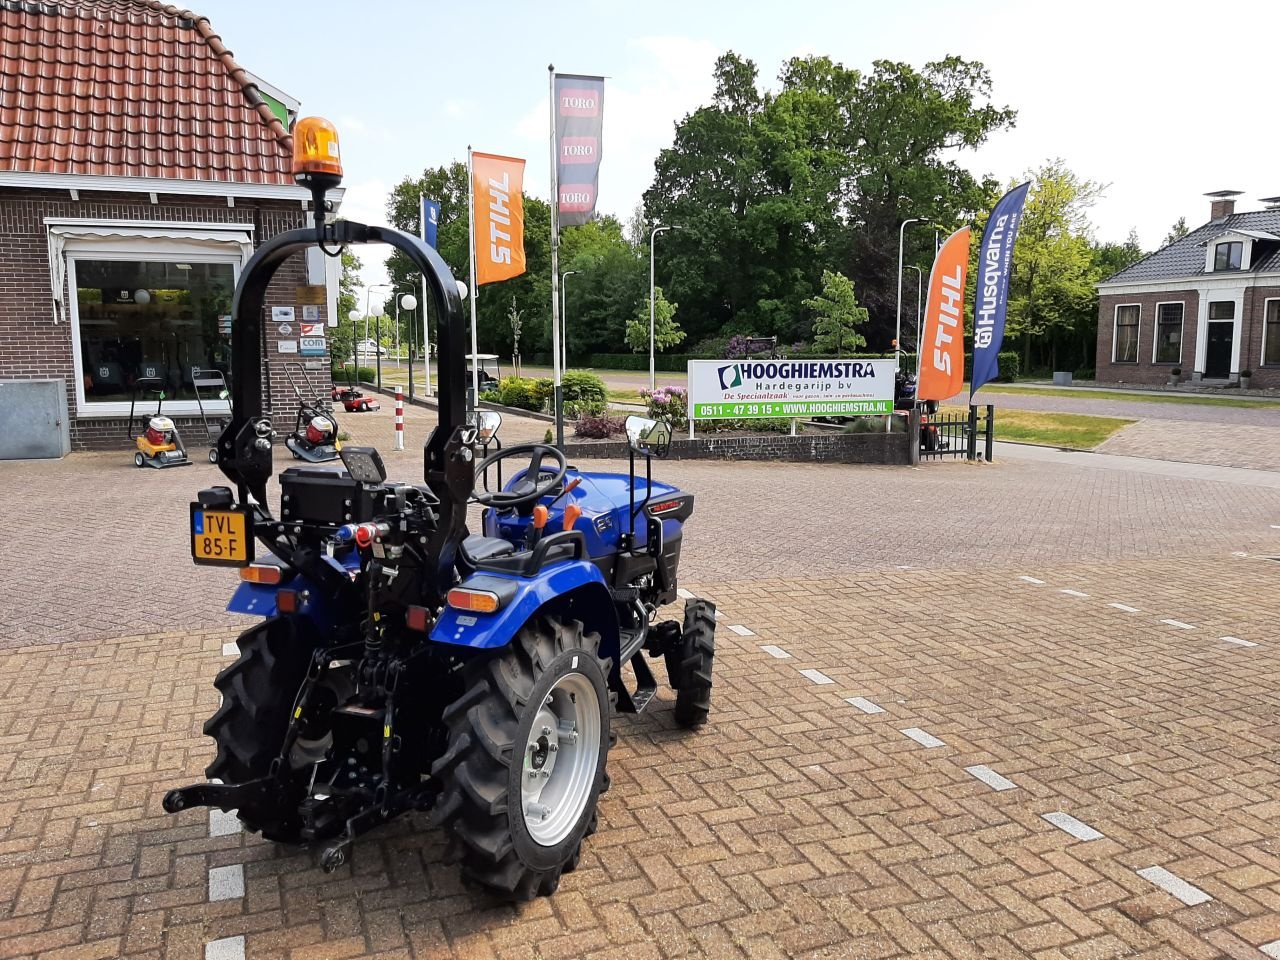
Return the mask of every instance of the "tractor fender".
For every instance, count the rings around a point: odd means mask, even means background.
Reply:
[[[535,577],[529,578],[489,571],[474,574],[458,586],[485,589],[486,580],[492,587],[494,580],[507,581],[515,586],[515,595],[494,613],[459,610],[447,605],[429,634],[432,640],[442,644],[484,650],[499,648],[509,643],[525,623],[540,612],[562,612],[583,622],[585,630],[601,633],[601,656],[616,658],[619,644],[619,631],[617,617],[608,588],[598,568],[586,560],[576,560],[556,564]]]

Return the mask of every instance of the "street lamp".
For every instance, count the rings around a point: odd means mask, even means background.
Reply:
[[[397,363],[399,359],[399,334],[400,330],[399,311],[402,308],[411,314],[417,308],[418,302],[416,297],[411,293],[403,293],[397,300],[396,330],[397,334]],[[412,329],[412,320],[410,320],[410,330],[407,342],[410,346],[407,361],[409,398],[412,403],[413,394],[412,345],[414,341]]]
[[[562,273],[560,282],[561,300],[561,348],[562,352],[561,359],[561,370],[567,369],[567,298],[565,281],[568,276],[578,274],[579,271],[568,270]]]
[[[364,343],[368,343],[369,325],[372,289],[382,288],[391,289],[392,285],[387,283],[372,285],[366,288],[365,332]],[[375,328],[375,333],[378,342],[375,343],[375,353],[377,369],[376,377],[377,387],[381,390],[380,318]],[[357,348],[357,370],[359,366],[358,361],[359,351]]]
[[[670,226],[655,226],[651,232],[650,253],[650,279],[649,292],[650,314],[649,362],[650,382],[650,391],[656,389],[655,357],[655,293],[654,270],[654,248],[656,237],[659,233],[680,228],[677,224]]]
[[[923,286],[923,271],[919,266],[913,265],[906,265],[906,269],[916,270],[918,277],[917,318],[915,346],[915,351],[917,354],[917,371],[919,367],[922,308]]]
[[[901,223],[898,259],[896,333],[894,342],[895,362],[895,375],[900,367],[900,351],[903,271],[903,256],[905,229],[908,224],[915,223],[927,223],[925,218],[908,218]]]

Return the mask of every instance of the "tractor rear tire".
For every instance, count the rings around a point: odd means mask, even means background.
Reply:
[[[294,620],[274,617],[242,633],[237,641],[241,656],[219,673],[213,685],[222,693],[222,705],[204,725],[203,732],[214,739],[218,753],[206,769],[206,776],[228,784],[239,784],[269,774],[272,761],[279,755],[296,695],[305,680],[312,646],[299,636]],[[259,832],[267,839],[283,843],[300,843],[300,826],[294,821],[261,821],[237,811],[247,830]]]
[[[599,658],[600,635],[584,632],[581,621],[542,616],[529,621],[503,651],[475,658],[463,669],[464,693],[443,711],[448,730],[448,746],[431,771],[442,787],[431,820],[444,827],[450,843],[445,859],[461,864],[463,876],[502,899],[522,902],[556,892],[562,874],[578,867],[583,839],[596,830],[598,796],[607,790],[606,760],[611,741],[610,712],[615,696],[608,689],[609,660]]]
[[[674,717],[679,726],[689,728],[699,727],[707,721],[711,703],[712,672],[715,650],[715,606],[711,601],[694,598],[686,601],[684,621],[678,657],[677,676],[670,678],[676,690]]]

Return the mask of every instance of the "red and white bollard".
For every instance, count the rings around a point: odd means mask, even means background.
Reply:
[[[394,449],[398,451],[404,450],[404,444],[403,433],[404,429],[403,406],[403,387],[397,386],[395,392],[395,444]]]

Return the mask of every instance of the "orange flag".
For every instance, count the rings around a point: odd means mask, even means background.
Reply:
[[[476,262],[476,284],[481,285],[505,280],[526,273],[526,261],[523,242],[524,222],[522,199],[522,181],[525,160],[472,152],[472,184],[475,233],[473,239]]]
[[[931,272],[926,310],[920,346],[920,372],[916,398],[922,400],[947,400],[962,390],[964,375],[964,302],[970,240],[970,228],[962,228],[951,235],[939,250]]]

